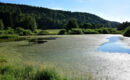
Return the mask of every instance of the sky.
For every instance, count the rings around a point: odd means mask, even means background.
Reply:
[[[85,12],[94,14],[99,16],[107,20],[114,21],[122,22],[129,21],[130,21],[130,0],[0,0],[0,2],[11,3],[24,4],[43,7],[54,9],[63,10],[75,12]]]

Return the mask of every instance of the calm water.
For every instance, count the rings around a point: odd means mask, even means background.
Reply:
[[[129,53],[130,55],[130,48],[127,48],[123,45],[126,45],[124,43],[120,41],[121,37],[122,36],[116,36],[108,38],[109,40],[109,42],[107,42],[100,46],[97,50],[104,51],[104,52],[117,53]]]
[[[116,37],[121,35],[63,35],[61,36],[57,36],[55,37],[60,37],[55,40],[50,40],[47,42],[43,44],[38,44],[30,46],[22,46],[28,44],[28,42],[24,41],[16,42],[0,43],[0,54],[7,55],[8,58],[13,58],[11,59],[13,62],[18,61],[20,64],[25,63],[37,66],[39,64],[44,66],[48,64],[49,65],[55,65],[56,68],[60,68],[61,69],[65,72],[75,71],[79,73],[84,74],[88,72],[90,72],[94,75],[96,76],[97,80],[103,78],[102,80],[106,79],[109,80],[130,80],[130,54],[126,51],[122,53],[123,52],[118,51],[114,52],[116,51],[102,51],[102,45],[103,47],[104,45],[103,50],[107,49],[105,48],[110,46],[115,48],[116,47],[112,46],[113,44],[117,46],[126,49],[121,45],[123,44],[118,44],[119,38],[120,37]],[[96,49],[99,48],[101,49],[101,51]]]

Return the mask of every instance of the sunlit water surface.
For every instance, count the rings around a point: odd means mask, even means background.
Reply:
[[[96,78],[101,80],[101,78],[106,80],[130,80],[130,58],[129,49],[128,47],[128,51],[122,52],[124,53],[117,51],[106,51],[109,48],[105,49],[110,45],[112,49],[115,46],[111,46],[113,43],[106,46],[107,42],[111,42],[112,37],[117,37],[117,39],[114,39],[115,42],[116,40],[117,42],[118,38],[117,36],[121,36],[119,35],[63,35],[61,36],[57,36],[55,37],[60,37],[55,40],[50,40],[47,42],[43,44],[37,44],[30,46],[23,46],[27,44],[29,44],[25,41],[15,42],[1,43],[0,46],[0,52],[1,50],[4,55],[9,55],[7,56],[11,58],[15,56],[14,61],[21,61],[21,65],[23,63],[27,63],[35,65],[42,64],[46,63],[51,64],[56,66],[56,68],[61,68],[64,72],[71,71],[76,71],[79,73],[85,73],[89,72],[93,74]],[[105,51],[103,51],[101,46],[105,46],[104,49]],[[17,60],[20,58],[22,60]],[[124,46],[120,46],[118,47],[122,47]],[[10,53],[12,54],[7,54]],[[3,52],[2,50],[3,48]]]
[[[103,44],[98,48],[96,49],[98,50],[106,52],[114,53],[118,53],[116,52],[121,53],[129,53],[130,55],[130,48],[126,48],[124,43],[120,41],[121,37],[122,36],[115,36],[108,38],[109,40],[110,41]]]

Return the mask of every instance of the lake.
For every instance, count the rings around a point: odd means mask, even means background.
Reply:
[[[9,56],[9,61],[10,61],[22,64],[28,64],[33,65],[37,67],[37,65],[50,65],[60,69],[61,70],[68,73],[77,72],[83,75],[86,75],[86,73],[92,73],[97,79],[97,80],[101,79],[116,80],[130,80],[130,54],[128,54],[130,49],[130,47],[128,44],[126,47],[127,42],[122,41],[121,42],[120,37],[124,38],[120,35],[104,35],[98,34],[100,35],[55,35],[55,37],[59,37],[54,40],[47,40],[49,41],[43,44],[37,44],[29,46],[27,41],[10,42],[0,43],[0,47],[1,55],[7,55],[8,58]],[[114,51],[112,50],[113,48],[115,50],[118,45],[118,47],[120,51]],[[129,51],[123,51],[121,49],[129,49],[127,50]],[[108,49],[109,45],[112,48],[110,49]]]

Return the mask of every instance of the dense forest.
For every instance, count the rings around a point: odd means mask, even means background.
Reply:
[[[67,24],[67,23],[70,18],[74,18],[76,19],[79,26],[79,27],[83,27],[81,26],[86,23],[91,23],[91,24],[96,26],[97,28],[104,27],[118,27],[116,26],[120,23],[116,22],[113,22],[105,20],[95,15],[87,13],[76,12],[64,11],[58,10],[54,10],[46,8],[30,6],[24,5],[10,4],[4,3],[0,3],[0,19],[2,19],[4,24],[6,28],[9,27],[14,27],[12,28],[20,27],[27,28],[31,28],[32,31],[34,26],[35,29],[37,24],[37,28],[42,29],[60,29],[66,26],[64,25]],[[35,25],[31,27],[27,24],[29,23],[30,25],[33,24]]]

